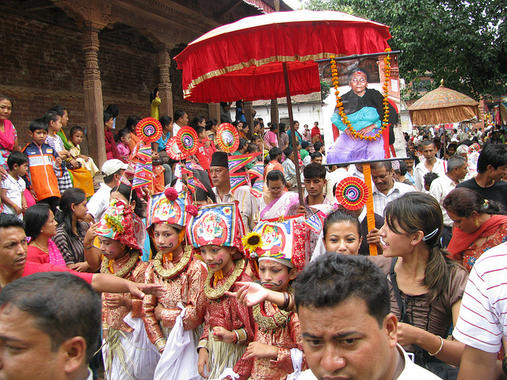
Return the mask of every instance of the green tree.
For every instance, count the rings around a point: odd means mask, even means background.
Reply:
[[[507,24],[505,20],[507,13],[507,3],[503,0],[448,0],[443,2],[432,0],[307,0],[305,4],[307,9],[341,11],[389,25],[392,38],[389,43],[393,50],[402,50],[399,63],[401,76],[408,82],[427,73],[434,79],[434,87],[439,85],[440,79],[444,79],[445,86],[467,94],[476,98],[480,95],[498,95],[507,93]]]

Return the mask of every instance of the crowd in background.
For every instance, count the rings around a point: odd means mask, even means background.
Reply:
[[[163,284],[163,292],[145,297],[140,307],[129,294],[103,293],[104,364],[107,378],[126,378],[136,370],[117,358],[129,352],[128,334],[138,331],[126,322],[128,315],[137,320],[154,352],[141,360],[151,361],[148,371],[178,374],[177,369],[160,366],[172,362],[163,354],[171,344],[171,330],[180,323],[181,331],[192,331],[192,347],[199,354],[189,366],[199,375],[214,378],[232,371],[242,379],[283,378],[311,367],[314,374],[325,373],[316,359],[318,341],[300,334],[309,325],[300,323],[290,285],[302,267],[327,255],[369,255],[371,244],[376,246],[380,255],[370,258],[388,281],[389,307],[397,318],[396,342],[413,355],[416,363],[442,378],[455,379],[465,356],[476,359],[466,348],[484,349],[484,341],[492,342],[490,352],[499,353],[498,333],[475,336],[479,327],[471,314],[486,313],[466,297],[466,311],[461,305],[470,272],[487,251],[503,244],[507,235],[507,184],[503,181],[507,168],[507,148],[503,129],[492,128],[482,131],[461,124],[456,130],[421,128],[405,134],[406,157],[370,164],[375,228],[368,228],[366,207],[351,211],[334,196],[339,182],[353,176],[364,181],[363,164],[328,164],[324,141],[317,121],[311,130],[295,121],[292,129],[285,124],[266,123],[258,117],[249,126],[244,115],[242,102],[237,102],[234,125],[239,135],[239,149],[231,155],[221,152],[216,141],[218,122],[177,110],[170,116],[158,114],[159,97],[156,90],[151,96],[152,114],[163,125],[162,137],[151,145],[154,179],[152,189],[132,189],[133,171],[132,163],[140,140],[135,128],[141,117],[129,115],[125,127],[116,126],[120,109],[112,104],[103,112],[107,160],[99,170],[91,158],[80,152],[86,129],[74,125],[66,136],[70,113],[64,106],[55,106],[28,125],[31,141],[24,147],[19,146],[16,129],[9,120],[14,100],[0,94],[0,161],[2,212],[24,221],[24,231],[28,239],[27,261],[65,267],[77,272],[106,272],[132,281]],[[189,159],[191,174],[203,184],[190,195],[188,177],[181,176],[182,162],[171,159],[166,150],[169,139],[187,124],[194,129],[199,139],[199,150]],[[261,152],[245,169],[262,166],[264,187],[260,197],[251,192],[254,181],[232,189],[229,168],[230,156]],[[290,252],[266,250],[251,257],[257,248],[250,240],[277,241],[283,220],[299,220],[284,237],[292,240]],[[261,294],[261,309],[248,303],[248,294]],[[496,311],[488,309],[487,324]],[[318,224],[308,228],[317,216]]]

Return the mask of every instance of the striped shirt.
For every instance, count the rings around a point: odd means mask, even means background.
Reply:
[[[470,274],[463,298],[458,321],[453,333],[455,338],[469,346],[490,353],[497,353],[501,348],[503,336],[507,336],[507,241],[485,252],[475,263]]]
[[[73,264],[85,261],[84,252],[84,237],[90,226],[86,223],[78,220],[77,225],[78,235],[68,235],[64,228],[64,224],[63,223],[58,226],[56,234],[52,239],[58,247],[66,264]]]

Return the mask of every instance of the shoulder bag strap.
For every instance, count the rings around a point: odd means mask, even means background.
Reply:
[[[400,291],[397,282],[395,269],[395,265],[397,261],[397,258],[393,258],[391,262],[390,270],[389,275],[394,294],[400,311],[400,321],[403,322],[408,323],[408,319],[406,313],[406,306],[401,297]]]

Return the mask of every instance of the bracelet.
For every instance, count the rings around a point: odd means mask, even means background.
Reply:
[[[290,300],[289,296],[287,292],[283,292],[284,299],[284,303],[280,307],[281,310],[286,310],[288,308],[290,301]]]
[[[438,349],[435,353],[430,353],[428,350],[428,354],[431,356],[435,356],[438,355],[441,351],[443,347],[444,343],[444,339],[440,336],[439,335],[440,341],[440,345]]]
[[[238,332],[235,330],[233,330],[234,333],[236,337],[236,342],[233,343],[238,344],[239,344],[240,340],[240,338]]]
[[[92,245],[84,246],[84,249],[89,249],[94,248],[94,247],[93,243]]]

